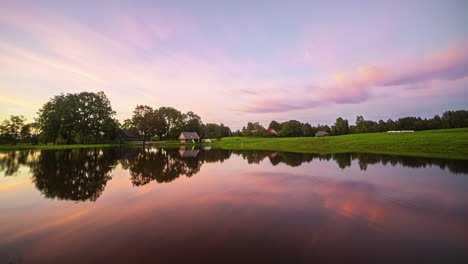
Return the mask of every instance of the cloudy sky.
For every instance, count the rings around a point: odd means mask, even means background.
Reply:
[[[259,121],[266,126],[273,119],[280,121],[294,119],[315,124],[331,124],[338,115],[347,118],[353,123],[357,114],[374,120],[413,115],[427,117],[449,110],[468,109],[468,1],[329,1],[202,1],[25,1],[0,1],[0,120],[12,114],[23,114],[31,121],[41,105],[55,94],[88,91],[105,91],[120,119],[129,118],[136,104],[146,104],[154,107],[171,106],[184,111],[192,110],[201,116],[204,122],[221,122],[237,129],[248,121]]]

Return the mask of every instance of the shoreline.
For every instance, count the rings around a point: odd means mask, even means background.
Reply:
[[[411,133],[372,133],[354,134],[338,136],[320,137],[296,137],[290,138],[268,137],[228,137],[212,143],[200,143],[194,144],[171,141],[152,143],[145,145],[151,147],[208,146],[214,148],[240,150],[260,150],[279,151],[301,153],[321,153],[325,154],[344,153],[366,153],[396,155],[404,156],[458,159],[468,160],[468,128],[461,128],[457,129],[451,129],[429,130]],[[5,151],[57,149],[99,148],[110,147],[141,147],[142,143],[136,143],[128,142],[123,144],[57,145],[21,145],[17,146],[5,145],[0,145],[0,151]]]

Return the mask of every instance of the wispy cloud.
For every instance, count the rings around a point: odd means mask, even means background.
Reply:
[[[256,113],[281,112],[312,108],[323,105],[332,104],[350,104],[363,102],[373,98],[373,93],[382,90],[389,92],[397,87],[410,87],[414,85],[436,80],[443,81],[450,81],[462,79],[468,76],[468,42],[448,47],[438,52],[422,58],[402,60],[389,63],[380,63],[369,66],[361,66],[353,72],[335,73],[317,85],[315,83],[310,89],[292,88],[287,92],[271,91],[259,99],[257,98],[242,109],[242,111]],[[431,89],[419,88],[430,93]]]

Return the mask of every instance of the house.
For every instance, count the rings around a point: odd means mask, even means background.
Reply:
[[[325,131],[317,131],[319,132],[315,133],[315,137],[318,137],[329,136],[329,133]]]
[[[121,129],[117,132],[117,136],[116,138],[120,141],[140,141],[140,139],[138,135],[133,131],[128,129]]]
[[[273,129],[266,129],[266,131],[272,134],[276,135],[277,133],[277,131]]]
[[[181,143],[186,143],[199,142],[200,140],[200,138],[196,132],[181,132],[181,133],[178,139],[179,139]]]

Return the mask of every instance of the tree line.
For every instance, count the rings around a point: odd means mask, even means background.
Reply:
[[[93,93],[89,92],[61,94],[53,97],[40,108],[34,121],[26,124],[26,119],[22,116],[12,116],[0,124],[0,144],[11,144],[15,145],[19,143],[32,144],[47,143],[60,144],[83,144],[112,143],[117,141],[120,129],[130,129],[144,141],[176,139],[182,131],[197,132],[201,137],[210,138],[219,138],[231,135],[231,129],[223,124],[208,123],[204,124],[199,116],[191,111],[184,113],[172,107],[165,107],[155,108],[145,105],[137,105],[131,118],[125,120],[122,125],[115,117],[116,113],[104,92]]]
[[[324,131],[334,135],[340,135],[362,133],[370,133],[391,131],[400,130],[412,130],[417,131],[437,129],[459,128],[468,127],[468,110],[458,110],[456,111],[445,111],[442,116],[436,115],[433,118],[409,117],[400,118],[396,120],[388,119],[387,121],[381,120],[377,121],[367,120],[362,116],[357,116],[354,125],[350,125],[348,120],[341,117],[337,118],[333,125],[319,125],[313,126],[308,123],[302,123],[296,120],[291,120],[281,123],[274,120],[270,122],[269,126],[266,128],[258,122],[249,122],[242,129],[233,132],[233,136],[257,136],[266,137],[270,136],[289,137],[312,137],[319,131]]]
[[[418,130],[468,127],[468,110],[448,111],[444,112],[441,116],[437,115],[431,118],[411,117],[375,121],[367,120],[362,116],[357,116],[354,126],[350,125],[348,120],[340,117],[331,126],[319,124],[315,126],[295,120],[290,120],[282,123],[272,120],[267,129],[258,122],[249,122],[240,130],[233,132],[225,124],[203,123],[200,116],[191,111],[184,113],[172,107],[163,107],[155,108],[145,105],[137,105],[131,118],[124,120],[122,125],[115,117],[116,113],[104,92],[82,92],[76,93],[61,94],[53,97],[40,108],[34,121],[28,124],[23,116],[12,116],[0,124],[0,144],[11,144],[15,145],[19,143],[32,144],[46,143],[61,144],[81,144],[112,143],[118,141],[118,130],[123,129],[130,129],[144,141],[177,139],[182,131],[196,132],[203,138],[219,138],[231,136],[266,136],[293,137],[312,137],[319,131],[324,131],[334,135],[340,135],[360,133],[383,132],[393,130]]]

